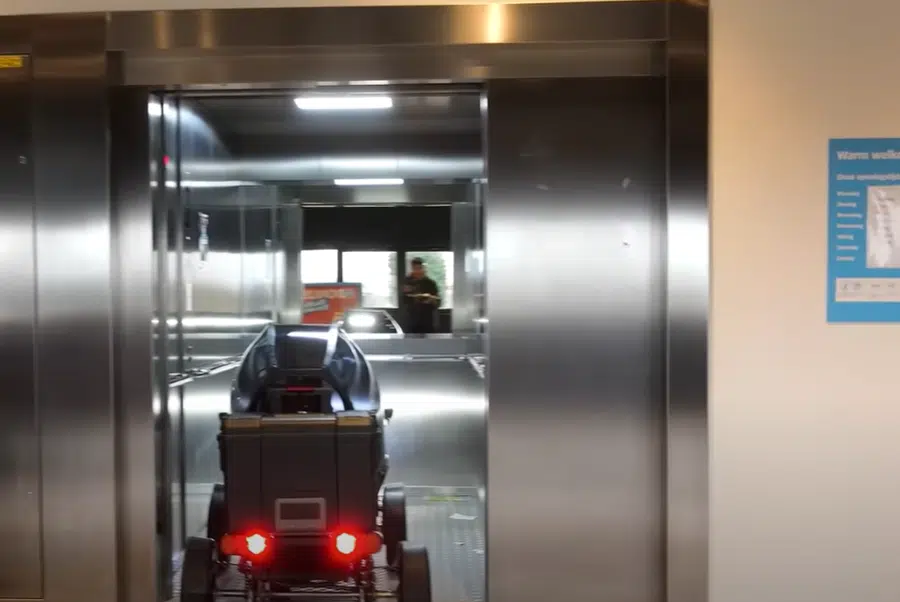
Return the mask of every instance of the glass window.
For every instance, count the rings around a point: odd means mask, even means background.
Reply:
[[[335,283],[338,279],[338,251],[335,249],[315,249],[313,250],[302,250],[300,258],[301,263],[300,268],[302,281],[308,284]]]
[[[449,309],[453,307],[454,273],[454,253],[450,251],[436,251],[420,252],[406,251],[406,274],[411,271],[411,261],[415,258],[421,258],[424,262],[427,275],[436,282],[441,299],[441,309]]]
[[[343,281],[347,283],[360,283],[362,287],[362,306],[370,308],[394,308],[398,306],[397,280],[397,258],[396,253],[387,251],[356,251],[342,253]]]

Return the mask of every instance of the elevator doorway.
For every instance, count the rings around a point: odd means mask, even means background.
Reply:
[[[430,547],[433,586],[438,600],[485,599],[484,554],[486,459],[486,395],[483,371],[484,251],[480,203],[483,195],[483,93],[473,86],[392,86],[374,85],[318,90],[158,94],[148,108],[154,140],[159,298],[168,331],[157,354],[169,357],[164,371],[169,399],[161,450],[167,506],[161,510],[169,543],[160,546],[174,559],[165,580],[170,592],[178,593],[180,550],[188,538],[206,534],[207,510],[214,487],[222,480],[217,445],[220,412],[231,412],[229,392],[245,349],[268,324],[339,324],[364,352],[378,381],[382,407],[394,412],[385,434],[391,481],[407,486],[410,538]],[[418,259],[437,290],[432,333],[408,332],[408,292],[411,262]],[[387,330],[332,314],[309,293],[356,291],[355,305],[343,309],[348,317],[381,314],[395,326]]]

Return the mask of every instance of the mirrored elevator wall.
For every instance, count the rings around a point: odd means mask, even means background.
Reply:
[[[160,471],[158,487],[164,501],[159,504],[160,522],[165,536],[160,538],[160,564],[169,567],[187,537],[197,533],[205,523],[205,507],[218,470],[209,446],[214,440],[217,413],[228,409],[227,384],[233,374],[228,362],[241,354],[247,343],[276,309],[276,219],[273,187],[248,185],[230,180],[195,182],[191,173],[180,170],[183,163],[226,158],[230,155],[215,131],[183,99],[159,98],[150,103],[152,163],[155,214],[156,292],[156,352],[155,389],[159,411]],[[201,384],[190,383],[193,374],[212,367],[222,372]],[[164,569],[160,588],[169,589],[172,571]]]
[[[451,317],[451,327],[454,334],[472,334],[480,331],[484,323],[484,263],[482,205],[482,180],[475,180],[467,185],[465,200],[453,204],[451,208],[451,242],[454,265],[453,309]]]
[[[180,165],[204,160],[228,158],[229,153],[217,134],[190,105],[186,99],[174,98],[166,103],[174,108],[172,119],[168,119],[164,158],[167,163],[167,191],[172,197],[169,230],[170,247],[169,252],[168,304],[173,312],[188,315],[213,315],[233,317],[271,316],[276,306],[275,244],[277,229],[275,209],[276,187],[229,180],[193,180],[190,170],[182,172]]]

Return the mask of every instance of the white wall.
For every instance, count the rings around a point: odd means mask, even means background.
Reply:
[[[900,136],[900,38],[895,31],[900,18],[899,0],[712,0],[712,190],[711,445],[711,602],[895,602],[900,601],[900,386],[900,326],[825,324],[827,141],[830,136]]]

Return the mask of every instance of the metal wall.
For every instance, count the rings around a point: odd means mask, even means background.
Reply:
[[[108,518],[117,514],[117,485],[114,419],[112,325],[114,309],[111,287],[113,268],[111,241],[113,232],[109,191],[108,111],[105,58],[101,23],[74,18],[47,22],[38,31],[34,42],[33,123],[36,240],[37,330],[35,339],[38,405],[41,425],[44,599],[53,600],[72,599],[72,577],[77,574],[96,575],[80,585],[79,597],[86,599],[115,597],[119,565],[116,523]],[[90,541],[92,554],[79,553],[78,540]]]
[[[620,78],[614,79],[490,82],[488,86],[488,178],[486,208],[489,427],[488,482],[489,596],[495,600],[554,598],[563,582],[570,596],[626,602],[654,602],[664,599],[664,453],[665,165],[664,78]],[[521,578],[522,567],[544,565],[540,581]]]
[[[0,129],[3,133],[0,143],[0,214],[4,242],[0,275],[4,299],[2,310],[5,335],[0,340],[0,380],[5,388],[7,400],[0,408],[0,440],[4,441],[4,462],[0,471],[0,530],[14,541],[23,542],[23,546],[0,546],[0,583],[4,597],[37,598],[42,596],[41,480],[38,406],[36,396],[35,350],[34,341],[36,335],[35,312],[35,224],[33,203],[34,187],[31,135],[32,98],[28,73],[7,69],[0,76]]]
[[[666,520],[668,536],[666,554],[667,596],[671,601],[708,599],[708,483],[707,342],[710,274],[708,193],[709,122],[708,93],[709,86],[708,9],[706,2],[673,2],[668,4],[669,40],[667,47],[667,273],[666,277],[667,297],[667,387]]]
[[[149,128],[138,125],[145,123],[149,98],[146,90],[138,88],[114,88],[110,94],[109,114],[110,176],[110,195],[113,232],[113,294],[116,310],[113,321],[115,361],[114,387],[115,425],[117,436],[116,455],[118,470],[119,601],[148,602],[154,598],[161,540],[158,535],[157,496],[156,434],[157,417],[152,400],[154,366],[146,359],[152,347],[152,327],[150,319],[154,311],[153,266],[153,208],[150,202],[148,174],[151,144]]]
[[[0,596],[5,599],[82,600],[153,600],[153,546],[155,542],[153,432],[150,386],[150,253],[146,134],[146,92],[137,103],[140,112],[111,111],[104,20],[89,15],[6,21],[0,27],[0,52],[30,55],[17,67],[14,60],[0,79],[3,127],[2,161],[4,309],[7,331],[3,338],[2,386],[8,395],[4,418],[6,450],[3,475],[4,550],[0,572]],[[134,147],[128,155],[137,171],[117,162],[113,177],[111,145]],[[117,129],[115,145],[109,136],[111,120],[137,125],[129,130]]]

